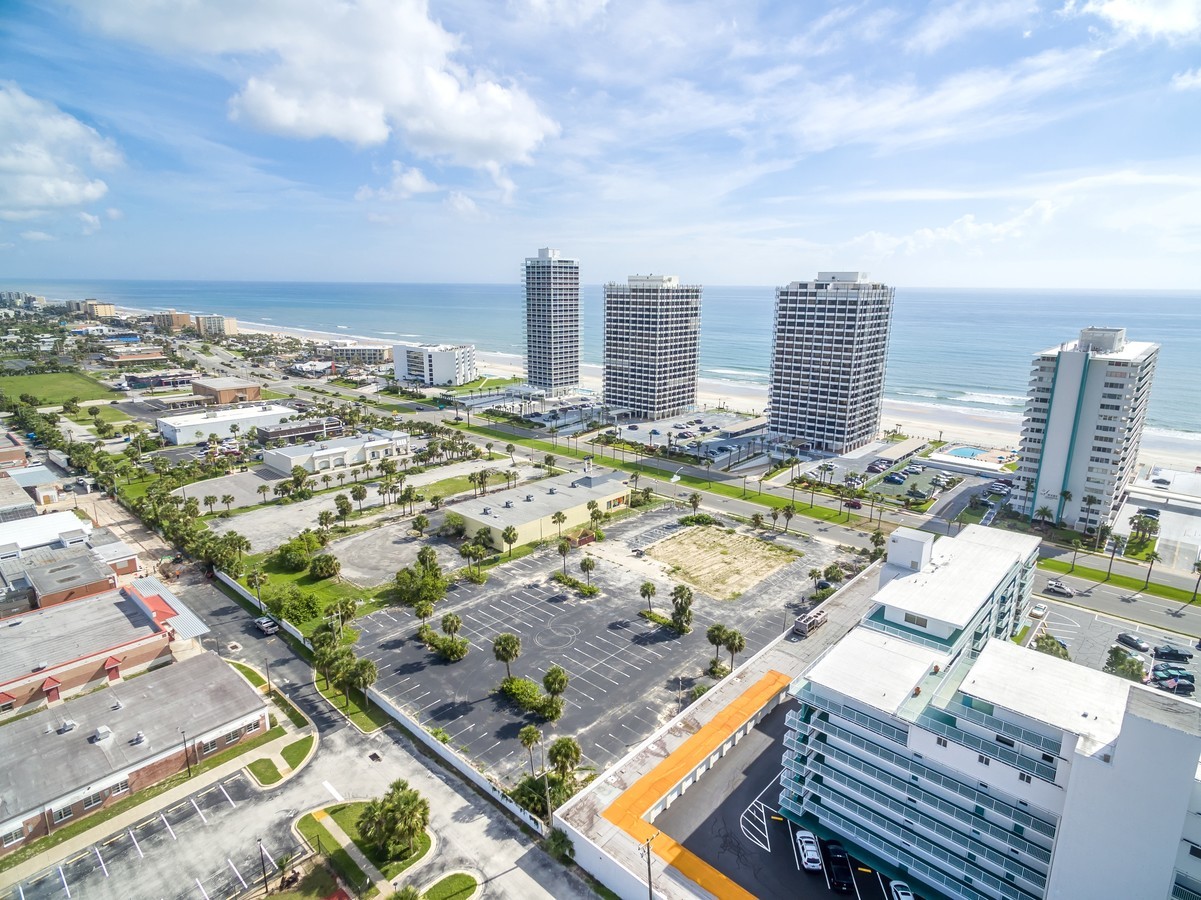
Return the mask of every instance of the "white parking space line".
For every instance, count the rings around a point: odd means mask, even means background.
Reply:
[[[227,862],[244,889],[248,889],[248,885],[230,859],[227,858]]]
[[[160,817],[164,823],[170,833],[173,840],[178,840],[170,824],[165,817],[164,813],[160,813]]]
[[[323,781],[323,786],[333,797],[338,803],[344,802],[344,797],[327,781]]]
[[[261,840],[258,842],[265,852],[267,860],[270,863],[273,870],[279,871],[279,868],[275,861],[275,857]],[[338,794],[337,798],[340,802],[344,799]],[[328,783],[325,784],[328,788]]]
[[[126,831],[129,835],[133,844],[139,855],[139,858],[144,858],[144,855],[133,833],[132,829]]]
[[[229,803],[231,807],[236,808],[236,805],[225,789],[224,785],[219,783],[218,786],[226,799]]]
[[[110,877],[109,876],[108,870],[100,853],[98,847],[94,846],[92,847],[99,863],[106,878]]]
[[[206,900],[210,900],[210,898],[199,879],[200,878],[194,878],[195,882],[201,893]]]
[[[71,896],[70,890],[66,880],[61,865],[57,867],[64,890],[68,898],[72,897]]]
[[[192,797],[191,802],[192,804],[201,818],[203,823],[207,824],[207,819],[196,802],[197,801]]]
[[[792,821],[786,819],[785,821],[789,838],[789,843],[791,846],[795,864],[798,871],[802,869],[797,848],[796,835]]]

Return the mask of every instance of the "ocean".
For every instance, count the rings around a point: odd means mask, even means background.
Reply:
[[[1158,431],[1201,435],[1201,405],[1196,402],[1201,340],[1201,293],[1194,291],[1078,291],[897,288],[885,396],[898,401],[1014,415],[1022,411],[1033,353],[1077,336],[1079,329],[1090,325],[1126,327],[1131,339],[1162,344],[1147,422]],[[133,308],[221,313],[258,325],[356,335],[385,342],[467,342],[487,351],[524,354],[522,285],[137,281],[101,280],[7,283],[2,287],[64,300],[91,297]],[[705,286],[702,306],[701,377],[738,383],[767,384],[775,288],[747,286]],[[601,364],[602,285],[583,286],[583,362]]]

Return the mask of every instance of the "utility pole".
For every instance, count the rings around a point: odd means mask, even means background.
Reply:
[[[648,896],[649,900],[654,900],[653,881],[653,875],[651,861],[651,845],[654,839],[658,837],[661,832],[657,831],[646,839],[643,850],[647,863],[648,887]]]
[[[267,881],[267,873],[265,865],[264,849],[263,848],[261,838],[257,839],[260,856],[260,862],[263,882],[264,894],[269,894],[269,885]]]
[[[183,749],[188,772],[188,777],[192,778],[192,772],[190,764],[190,759],[188,751],[188,747],[186,733],[185,729],[181,728],[180,732],[183,737]]]

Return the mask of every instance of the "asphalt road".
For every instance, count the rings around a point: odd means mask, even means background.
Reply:
[[[1130,621],[1148,625],[1188,637],[1191,644],[1201,637],[1201,604],[1172,601],[1102,582],[1066,575],[1057,577],[1077,592],[1071,599],[1044,593],[1045,584],[1052,578],[1040,573],[1036,578],[1035,591],[1045,599]]]

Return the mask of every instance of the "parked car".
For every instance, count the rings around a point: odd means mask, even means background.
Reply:
[[[266,635],[271,635],[279,632],[279,624],[273,619],[267,616],[263,616],[254,620],[254,624],[259,631]]]
[[[1058,579],[1049,581],[1044,589],[1044,593],[1068,597],[1074,597],[1075,593],[1074,589]]]
[[[827,853],[829,857],[828,878],[830,888],[836,892],[849,893],[856,891],[849,856],[841,843],[837,841],[829,841],[827,845]]]
[[[1162,668],[1155,666],[1152,670],[1150,677],[1152,681],[1159,681],[1174,678],[1181,680],[1195,683],[1195,676],[1183,669],[1178,667]]]
[[[660,430],[656,429],[651,429],[650,434],[653,435],[659,435],[661,434]]]
[[[1030,615],[1033,618],[1041,618],[1045,617],[1048,611],[1046,604],[1040,603],[1031,608]]]
[[[1176,679],[1168,679],[1166,680],[1153,682],[1154,686],[1164,691],[1182,695],[1194,693],[1196,688],[1194,682]]]
[[[1116,638],[1117,642],[1127,647],[1143,652],[1148,652],[1150,649],[1150,645],[1135,634],[1127,632],[1122,632]]]
[[[802,866],[807,871],[820,871],[822,867],[821,856],[818,843],[812,832],[805,830],[798,830],[796,834],[797,847]]]
[[[631,424],[627,425],[627,430],[638,430],[639,426],[636,424]]]
[[[893,474],[886,475],[883,480],[887,483],[897,485],[905,484],[906,477],[898,473],[891,473]]]
[[[907,883],[900,881],[892,881],[889,886],[889,900],[915,900],[915,896]]]
[[[1186,650],[1178,648],[1166,644],[1158,646],[1153,649],[1153,655],[1155,659],[1163,660],[1187,662],[1193,658],[1193,654]]]
[[[1152,478],[1152,484],[1162,486],[1167,486],[1171,484],[1170,480],[1165,478]]]

